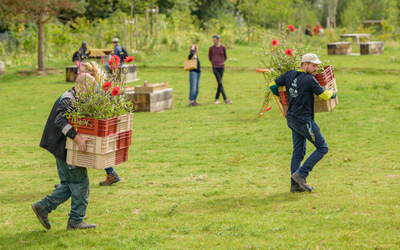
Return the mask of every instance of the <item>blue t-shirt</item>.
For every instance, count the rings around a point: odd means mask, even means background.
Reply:
[[[291,70],[285,73],[275,80],[275,83],[280,86],[285,86],[288,94],[289,103],[289,107],[287,111],[286,119],[291,122],[298,124],[305,124],[314,119],[314,94],[318,95],[322,94],[325,90],[317,81],[313,75],[305,73],[304,71]]]

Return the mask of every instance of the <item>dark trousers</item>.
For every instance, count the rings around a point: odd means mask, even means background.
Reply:
[[[293,153],[291,163],[291,174],[298,171],[300,175],[304,178],[306,178],[312,170],[315,165],[321,160],[328,151],[328,147],[326,142],[318,126],[314,121],[311,121],[307,124],[295,124],[291,122],[287,122],[288,127],[292,130],[293,148]],[[307,140],[311,142],[316,148],[316,149],[305,161],[301,167],[300,165],[304,158],[306,153],[306,144]],[[312,131],[315,136],[314,142],[308,130],[308,127],[311,127]],[[297,185],[295,181],[292,178],[291,181],[292,185]]]
[[[213,72],[215,76],[218,83],[218,86],[216,95],[215,99],[219,99],[221,93],[225,101],[227,99],[223,86],[222,80],[224,71],[224,68],[219,68],[213,67]]]
[[[54,190],[52,194],[45,197],[45,198],[38,202],[38,205],[42,208],[48,213],[55,209],[70,198],[71,198],[71,210],[69,214],[69,220],[73,221],[78,223],[82,221],[85,216],[87,207],[89,202],[89,193],[90,189],[89,184],[89,180],[86,168],[69,165],[65,162],[56,158],[58,174],[61,182],[60,186]]]

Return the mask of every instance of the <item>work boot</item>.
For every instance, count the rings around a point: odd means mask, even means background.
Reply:
[[[304,189],[305,191],[312,192],[313,188],[307,184],[306,179],[299,174],[297,170],[296,172],[291,175],[292,179],[300,185],[300,187]]]
[[[297,193],[306,191],[302,188],[302,187],[297,184],[298,185],[291,185],[291,187],[290,192],[293,193]]]
[[[121,179],[115,171],[114,170],[111,174],[107,174],[106,176],[106,180],[99,183],[100,186],[108,186],[114,184],[112,183],[116,183],[120,181]]]
[[[89,224],[85,222],[82,221],[82,222],[77,223],[72,221],[68,221],[67,226],[67,230],[73,230],[84,229],[97,228],[97,225],[95,224]]]
[[[31,206],[33,210],[40,222],[46,229],[50,229],[51,227],[50,223],[48,219],[48,213],[43,210],[37,203],[35,203]]]

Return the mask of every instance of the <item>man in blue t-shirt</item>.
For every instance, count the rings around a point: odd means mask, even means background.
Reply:
[[[318,83],[314,76],[317,72],[319,64],[323,63],[319,60],[317,55],[309,53],[302,57],[301,66],[300,70],[293,70],[286,72],[269,85],[274,95],[278,95],[278,86],[285,86],[288,94],[289,104],[286,117],[288,126],[292,131],[293,147],[293,151],[291,163],[291,192],[301,192],[305,191],[312,192],[313,188],[307,184],[306,179],[313,168],[324,156],[328,151],[328,146],[318,126],[314,120],[314,93],[325,100],[332,98],[336,98],[336,93],[333,89],[326,90]],[[306,153],[306,141],[308,140],[317,148],[300,167]]]

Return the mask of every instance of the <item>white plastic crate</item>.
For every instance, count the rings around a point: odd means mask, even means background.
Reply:
[[[123,132],[125,131],[132,130],[133,124],[133,113],[129,113],[131,114],[126,114],[118,117],[117,124],[117,133]]]

